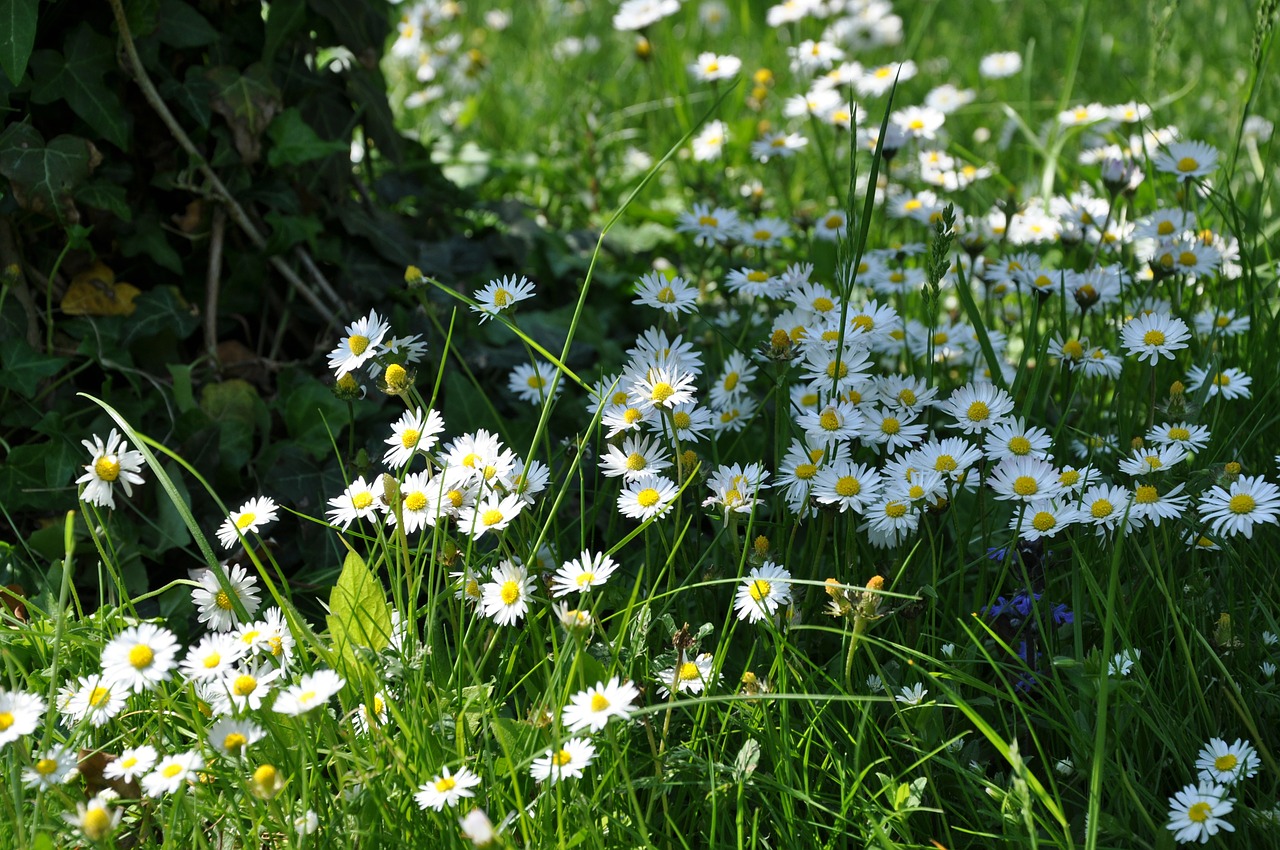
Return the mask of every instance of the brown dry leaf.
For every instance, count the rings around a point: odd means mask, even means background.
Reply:
[[[115,274],[104,262],[96,261],[91,268],[76,274],[61,301],[61,308],[64,314],[98,316],[132,315],[136,308],[134,300],[141,290],[128,283],[115,281]]]

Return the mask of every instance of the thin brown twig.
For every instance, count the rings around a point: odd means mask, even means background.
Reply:
[[[265,248],[267,241],[182,128],[157,91],[139,57],[129,27],[126,14],[121,0],[108,0],[116,20],[131,70],[145,98],[180,146],[193,160],[212,188],[213,193],[224,206],[233,221],[258,248]],[[336,322],[335,310],[326,305],[278,255],[269,256],[269,262],[304,299],[330,323]]]
[[[224,206],[219,205],[214,207],[210,235],[209,256],[206,281],[206,299],[204,321],[204,340],[206,352],[213,363],[217,364],[217,310],[219,295],[227,214]]]

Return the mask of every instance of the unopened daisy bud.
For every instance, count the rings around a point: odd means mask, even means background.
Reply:
[[[693,475],[699,463],[698,455],[691,449],[687,449],[680,455],[679,462],[679,473],[682,479],[686,478]]]
[[[1180,381],[1174,381],[1171,385],[1169,391],[1170,396],[1173,397],[1182,396],[1185,391],[1185,385]]]
[[[882,576],[877,575],[867,582],[866,589],[861,595],[856,614],[858,621],[878,619],[879,615],[880,596],[879,591],[883,589],[884,581]]]
[[[1134,437],[1131,441],[1131,448],[1135,450],[1143,448],[1144,442],[1143,437]]]
[[[356,399],[360,396],[360,387],[358,382],[352,373],[347,373],[336,382],[333,388],[334,395],[341,400],[348,401]]]
[[[251,792],[256,796],[264,800],[273,798],[283,787],[283,780],[276,768],[269,764],[264,764],[255,769],[251,778]]]
[[[761,691],[759,681],[756,674],[750,671],[745,671],[741,678],[741,682],[743,693],[750,695],[758,695]]]
[[[1238,462],[1231,461],[1233,462],[1227,462],[1224,466],[1224,473],[1229,476],[1239,476],[1242,471],[1242,465]]]
[[[422,271],[417,266],[411,265],[406,268],[404,275],[404,282],[411,287],[420,285],[425,283],[425,277]]]
[[[786,330],[780,328],[773,331],[770,340],[771,354],[775,357],[782,357],[790,354],[793,347],[793,342],[790,336]]]
[[[381,477],[383,492],[381,499],[383,503],[394,512],[400,500],[400,489],[398,481],[394,476],[384,473]]]
[[[753,542],[754,551],[757,557],[764,558],[769,554],[770,546],[770,541],[765,535],[758,535]]]
[[[636,57],[643,61],[648,61],[652,58],[653,50],[652,44],[645,36],[639,36],[635,42],[634,50]]]
[[[392,395],[402,395],[412,387],[412,375],[403,366],[393,363],[387,367],[382,378],[378,382],[379,388],[385,393]]]
[[[21,274],[21,270],[19,264],[15,263],[9,263],[3,270],[3,278],[2,282],[8,285],[16,285],[20,278]]]
[[[752,78],[754,83],[761,86],[765,86],[772,85],[774,80],[774,76],[771,70],[767,68],[760,68],[753,73]]]

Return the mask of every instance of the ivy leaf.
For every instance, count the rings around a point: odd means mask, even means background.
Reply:
[[[0,136],[0,173],[10,180],[15,200],[24,208],[56,219],[65,224],[78,224],[80,215],[71,195],[101,161],[101,155],[87,139],[69,135],[59,136],[46,145],[41,134],[28,124],[19,123],[9,126]]]
[[[128,149],[129,114],[116,92],[107,86],[103,79],[117,68],[114,39],[96,33],[85,21],[66,40],[62,51],[41,50],[32,56],[32,68],[35,79],[32,91],[32,100],[43,105],[62,99],[96,132],[122,150]]]
[[[262,54],[264,61],[272,61],[278,56],[280,48],[286,39],[301,28],[306,20],[306,0],[271,0],[267,8],[263,52]]]
[[[3,366],[6,387],[16,391],[21,397],[29,399],[34,396],[40,381],[57,373],[68,362],[67,358],[48,355],[35,351],[22,338],[10,337],[0,341],[0,362]]]
[[[38,0],[0,0],[0,32],[4,32],[5,36],[0,36],[0,67],[14,85],[20,84],[34,46],[38,13]]]
[[[200,12],[180,0],[163,0],[158,11],[157,37],[165,44],[180,49],[199,47],[211,44],[218,39],[219,33]]]
[[[257,162],[261,154],[261,136],[281,108],[281,93],[272,80],[269,69],[261,63],[254,63],[242,74],[230,66],[219,66],[208,71],[207,75],[214,88],[210,103],[213,109],[226,119],[231,129],[235,146],[242,160],[247,164]]]
[[[296,107],[290,107],[277,116],[268,128],[267,134],[274,144],[268,152],[268,163],[273,169],[284,165],[298,165],[349,149],[345,141],[324,141],[304,119]]]
[[[132,210],[128,203],[124,186],[101,179],[95,179],[78,188],[74,194],[75,199],[88,206],[110,212],[123,221],[128,222],[132,220]]]

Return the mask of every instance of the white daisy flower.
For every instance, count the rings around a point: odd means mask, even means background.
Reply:
[[[712,52],[704,52],[699,54],[696,60],[688,66],[689,73],[697,80],[706,82],[731,79],[740,71],[742,64],[740,59],[731,55],[718,55]]]
[[[247,747],[262,739],[266,732],[256,723],[246,718],[222,717],[210,726],[207,733],[208,740],[212,747],[222,755],[232,758],[239,758],[244,755]]]
[[[979,75],[985,79],[997,79],[1009,77],[1018,74],[1022,69],[1022,58],[1020,54],[1012,51],[987,54],[979,61]]]
[[[123,631],[105,646],[102,652],[101,661],[104,678],[114,686],[118,685],[127,691],[138,692],[152,689],[168,678],[175,664],[178,643],[173,633],[166,629],[150,623],[142,623]]]
[[[467,767],[463,766],[454,774],[446,765],[440,774],[420,786],[414,798],[420,808],[424,811],[428,809],[441,811],[446,807],[456,806],[461,799],[474,797],[475,793],[472,789],[481,783],[481,778]]]
[[[127,689],[111,683],[101,673],[88,676],[81,676],[71,687],[71,693],[62,712],[73,724],[88,719],[93,727],[98,728],[104,725],[124,708]]]
[[[44,699],[38,695],[20,691],[10,691],[0,688],[0,749],[26,735],[30,734],[44,721],[46,706]]]
[[[755,623],[767,616],[772,616],[791,599],[790,572],[771,561],[766,561],[761,565],[751,570],[736,591],[734,606],[739,620]]]
[[[135,781],[150,771],[158,758],[158,754],[155,748],[149,745],[143,745],[135,748],[126,748],[116,757],[108,761],[103,771],[103,776],[107,779],[117,779],[126,783]]]
[[[522,275],[518,278],[512,275],[491,281],[483,288],[474,292],[473,297],[477,304],[470,307],[472,311],[480,314],[482,323],[522,301],[534,297],[534,284]]]
[[[719,683],[719,677],[713,675],[714,657],[709,653],[702,653],[692,660],[687,659],[673,667],[657,672],[658,694],[665,699],[673,693],[700,693],[706,688]]]
[[[1221,738],[1212,738],[1199,752],[1195,767],[1199,771],[1198,778],[1204,782],[1211,782],[1230,787],[1242,779],[1254,777],[1260,765],[1260,761],[1256,751],[1249,742],[1237,739],[1231,745]]]
[[[340,526],[345,531],[356,519],[376,520],[381,504],[372,485],[361,476],[351,482],[341,495],[328,500],[331,509],[325,512],[329,522]]]
[[[221,564],[218,568],[222,573],[222,579],[211,569],[202,569],[199,574],[199,586],[192,590],[192,599],[198,610],[198,620],[212,631],[221,632],[229,631],[240,624],[232,596],[223,588],[223,582],[231,588],[231,592],[242,604],[248,617],[252,617],[260,607],[260,600],[256,577],[249,575],[241,565],[231,565],[230,572]]]
[[[687,312],[696,312],[697,306],[698,288],[677,275],[669,279],[659,272],[652,271],[643,275],[636,283],[634,304],[652,307],[674,316]]]
[[[480,602],[483,615],[493,619],[498,626],[512,625],[523,618],[528,610],[528,602],[534,587],[534,577],[530,576],[522,565],[509,560],[503,560],[491,575],[491,580],[481,587],[482,598]]]
[[[1209,382],[1208,399],[1219,395],[1228,400],[1251,397],[1250,385],[1253,379],[1238,368],[1230,367],[1222,370],[1211,376],[1207,370],[1194,365],[1188,371],[1187,390],[1192,393],[1196,393],[1205,382]]]
[[[22,769],[22,780],[25,787],[40,790],[46,790],[62,784],[72,779],[78,764],[78,757],[74,751],[61,744],[56,744],[50,750],[32,754],[33,764]]]
[[[398,469],[408,464],[416,453],[429,453],[437,443],[440,435],[446,427],[440,414],[432,408],[424,417],[421,407],[413,410],[406,410],[392,426],[392,434],[384,441],[389,447],[384,454],[383,462],[388,468]]]
[[[510,494],[501,497],[489,496],[474,505],[458,510],[458,528],[470,535],[473,540],[477,540],[487,532],[497,532],[506,528],[525,507],[525,503],[518,494]]]
[[[639,689],[631,683],[622,683],[618,677],[613,677],[607,682],[597,682],[595,686],[571,696],[562,713],[562,724],[570,733],[588,729],[592,732],[597,732],[604,728],[612,717],[616,717],[625,720],[629,715],[632,705],[639,696]]]
[[[132,485],[144,483],[139,473],[144,462],[142,452],[128,449],[128,442],[123,440],[117,430],[113,428],[105,445],[97,435],[93,435],[92,442],[85,440],[81,441],[94,460],[84,467],[85,473],[76,480],[75,484],[86,484],[80,498],[87,503],[111,509],[115,508],[113,485],[119,481],[127,497],[132,495]]]
[[[581,777],[586,767],[590,766],[595,754],[595,746],[588,739],[572,738],[559,747],[550,749],[542,756],[534,760],[531,766],[531,775],[536,781],[554,783],[562,779]]]
[[[938,409],[954,417],[957,426],[966,434],[978,433],[988,429],[1002,420],[1012,412],[1014,405],[1012,397],[1005,391],[989,383],[970,383],[956,389],[946,401]]]
[[[358,320],[345,328],[345,335],[335,349],[328,355],[329,367],[335,371],[335,377],[339,379],[362,366],[377,354],[380,346],[390,327],[374,310],[369,315]]]
[[[1208,176],[1216,172],[1218,161],[1218,150],[1202,141],[1191,140],[1171,142],[1153,158],[1153,164],[1158,172],[1172,174],[1185,181]]]
[[[841,513],[851,509],[854,513],[863,514],[867,506],[878,499],[882,485],[882,475],[872,467],[845,460],[830,464],[819,471],[813,482],[812,494],[820,503],[838,505]]]
[[[303,675],[297,683],[286,688],[278,694],[272,707],[274,712],[290,716],[298,716],[323,705],[344,687],[346,680],[330,669],[318,669],[311,673]]]
[[[1186,348],[1190,333],[1186,323],[1179,318],[1165,314],[1153,313],[1134,317],[1121,329],[1121,341],[1127,352],[1132,355],[1137,355],[1139,362],[1148,361],[1154,367],[1162,357],[1170,360],[1175,359],[1175,351]]]
[[[555,382],[553,392],[551,387],[558,371],[551,364],[537,361],[531,363],[515,365],[508,378],[508,390],[519,400],[535,405],[544,403],[553,396],[558,396],[563,389],[563,382]]]
[[[1168,798],[1170,808],[1167,829],[1174,833],[1173,839],[1180,843],[1200,842],[1207,843],[1209,838],[1222,830],[1234,832],[1234,826],[1221,819],[1232,811],[1234,800],[1228,797],[1226,788],[1213,782],[1202,781],[1197,785],[1186,785],[1175,796]]]
[[[142,789],[146,795],[153,798],[158,798],[175,793],[186,783],[195,780],[196,774],[204,765],[203,757],[196,751],[189,751],[168,756],[158,762],[152,772],[142,778]]]
[[[1277,518],[1280,513],[1280,488],[1266,481],[1260,476],[1240,476],[1230,483],[1229,487],[1214,486],[1202,495],[1198,508],[1201,519],[1208,523],[1216,536],[1233,536],[1241,533],[1247,538],[1252,538],[1254,525],[1264,523],[1277,524]]]
[[[1030,502],[1051,499],[1059,495],[1062,489],[1057,470],[1047,460],[1031,457],[1015,457],[1000,462],[988,479],[988,484],[995,493],[997,499]]]
[[[663,476],[654,474],[646,474],[627,482],[617,501],[618,510],[624,516],[642,521],[665,514],[671,507],[679,491],[675,483]]]
[[[603,586],[618,567],[617,563],[604,553],[593,553],[589,550],[583,550],[579,557],[565,562],[557,571],[552,581],[552,597],[559,597],[578,592],[584,592],[593,587]]]

